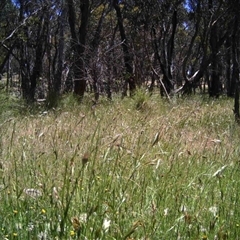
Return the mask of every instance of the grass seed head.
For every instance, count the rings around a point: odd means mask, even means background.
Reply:
[[[91,155],[87,152],[83,155],[82,160],[82,164],[85,165],[88,163],[90,156]]]
[[[72,225],[75,231],[76,231],[80,230],[81,226],[81,223],[77,217],[72,217],[71,221],[72,223]]]

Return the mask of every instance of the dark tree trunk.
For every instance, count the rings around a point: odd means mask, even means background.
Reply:
[[[75,80],[74,89],[74,93],[81,98],[83,97],[86,89],[86,81],[85,74],[84,61],[83,57],[85,50],[86,37],[87,33],[87,28],[89,17],[90,12],[89,11],[89,0],[84,0],[80,2],[81,20],[81,24],[80,26],[78,36],[79,34],[79,43],[76,47],[78,59],[77,59],[74,70]]]
[[[19,61],[21,76],[21,88],[24,99],[28,102],[33,102],[35,99],[35,94],[36,90],[37,82],[42,73],[43,58],[46,50],[47,34],[47,28],[49,23],[48,19],[44,10],[41,12],[39,12],[37,24],[33,25],[24,25],[22,32],[24,38],[20,38],[18,43],[20,52],[20,56],[18,60]],[[20,1],[20,11],[19,18],[20,22],[24,21],[24,15],[25,11],[27,11],[24,1]],[[35,38],[30,39],[33,34]]]
[[[66,11],[66,7],[64,6],[58,19],[58,25],[57,29],[55,33],[56,37],[55,38],[55,43],[54,47],[55,49],[55,53],[53,58],[52,60],[51,53],[51,48],[49,47],[48,55],[49,63],[49,72],[48,76],[49,80],[49,90],[47,98],[47,107],[50,108],[57,107],[59,100],[60,94],[62,90],[62,82],[65,82],[67,77],[63,72],[65,69],[65,74],[68,74],[67,70],[67,66],[66,65],[64,70],[64,59],[65,41],[64,37],[65,29]],[[53,79],[51,75],[51,74],[51,70],[53,75]],[[52,70],[51,68],[51,64],[52,66]],[[65,79],[65,81],[62,80]]]
[[[239,45],[240,37],[240,29],[239,31],[240,18],[239,13],[240,15],[240,2],[237,0],[233,0],[229,2],[232,9],[233,16],[232,39],[232,83],[234,80],[235,88],[234,94],[235,92],[234,101],[234,109],[233,109],[235,117],[235,121],[239,124],[240,123],[239,96],[239,83],[240,85],[239,79],[240,69],[239,71],[240,64],[239,66],[240,54],[240,43]]]
[[[111,83],[108,79],[108,81],[104,83],[105,90],[107,94],[107,98],[108,100],[112,100],[112,94],[111,87]]]
[[[161,96],[164,96],[165,90],[166,89],[167,94],[169,94],[171,90],[172,88],[173,90],[173,86],[171,82],[171,81],[168,76],[168,71],[167,67],[163,62],[161,59],[159,52],[159,48],[157,40],[156,32],[155,28],[152,28],[152,32],[154,36],[154,46],[155,56],[158,61],[160,65],[163,77],[162,81],[160,83],[160,92]],[[164,60],[166,60],[165,57]],[[164,84],[164,86],[161,85]]]
[[[90,55],[87,60],[87,64],[88,66],[92,59],[93,64],[92,62],[91,72],[93,80],[93,89],[94,93],[95,101],[98,101],[99,99],[100,94],[99,91],[99,75],[101,75],[100,71],[99,70],[98,63],[100,64],[102,64],[98,62],[98,57],[96,57],[98,53],[98,49],[100,44],[101,38],[100,38],[102,30],[102,27],[106,13],[105,6],[100,17],[100,18],[93,38],[90,44]]]
[[[72,42],[72,46],[75,56],[75,60],[73,68],[74,80],[74,92],[81,100],[83,97],[86,89],[86,85],[84,57],[85,47],[86,41],[87,29],[89,18],[90,13],[89,10],[89,0],[83,0],[80,2],[81,22],[80,27],[78,33],[76,31],[75,26],[77,25],[73,0],[68,0],[68,18],[71,32]]]
[[[172,26],[171,30],[170,37],[167,42],[167,33],[163,33],[166,35],[160,37],[161,39],[162,40],[158,40],[156,35],[156,31],[154,27],[153,26],[152,31],[154,38],[154,42],[153,40],[154,45],[154,49],[156,57],[160,65],[163,76],[161,87],[160,85],[160,94],[163,96],[166,90],[168,95],[174,88],[172,81],[172,75],[171,71],[172,65],[173,56],[174,48],[174,42],[177,25],[177,11],[174,11],[172,16],[172,20],[171,24]],[[158,41],[161,41],[160,47]],[[163,83],[164,86],[162,86]]]
[[[234,109],[235,121],[238,123],[240,123],[240,119],[239,104],[239,86],[237,86],[235,90],[234,105]]]
[[[231,73],[231,41],[230,37],[228,37],[225,44],[226,52],[226,84],[227,96],[229,97],[233,97],[234,95],[234,91],[232,91]]]
[[[57,69],[55,75],[54,73],[53,87],[53,91],[58,95],[60,94],[62,83],[62,74],[64,67],[64,58],[65,42],[64,37],[65,27],[65,23],[66,11],[65,7],[63,7],[61,15],[59,18],[59,37],[58,46],[56,46],[57,56]]]
[[[7,53],[0,65],[0,74],[2,74],[4,68],[11,55],[13,54],[13,48],[14,50],[16,43],[15,45],[15,41],[10,48],[5,50],[7,50]]]
[[[235,93],[239,91],[239,85],[238,87],[239,81],[239,69],[238,60],[239,62],[238,53],[238,45],[239,45],[237,41],[238,41],[238,37],[236,33],[237,32],[234,32],[232,38],[232,71],[231,86],[230,91],[235,94],[235,101],[236,99],[236,94],[239,95],[239,93]],[[237,31],[236,27],[233,29]],[[237,21],[236,19],[235,21]],[[235,24],[236,26],[236,23]]]
[[[30,77],[30,86],[29,99],[32,103],[34,101],[36,89],[37,81],[39,78],[42,72],[42,67],[43,57],[45,52],[44,45],[46,41],[45,40],[45,33],[44,29],[40,29],[40,32],[41,36],[39,36],[39,44],[37,45],[36,52],[35,60],[33,70]]]
[[[209,92],[210,97],[214,97],[218,98],[220,94],[220,84],[219,71],[218,67],[219,63],[218,55],[217,54],[219,49],[218,42],[217,37],[218,39],[218,31],[216,23],[212,28],[211,34],[210,37],[210,45],[212,53],[211,72],[211,77],[210,82],[211,80]]]
[[[126,83],[126,86],[128,83],[129,87],[130,94],[131,96],[134,92],[136,88],[136,85],[135,80],[133,76],[133,69],[132,65],[133,63],[133,59],[130,54],[129,49],[128,43],[125,32],[121,10],[119,6],[118,0],[113,0],[113,6],[116,12],[118,25],[120,34],[121,36],[123,53],[124,55],[124,61],[126,73],[125,79]],[[125,90],[123,90],[123,96],[127,95],[126,94],[126,87],[125,85]]]
[[[236,122],[240,123],[239,103],[239,72],[240,74],[239,67],[239,33],[237,28],[238,28],[239,17],[237,16],[235,16],[235,26],[234,28],[235,32],[233,35],[233,40],[232,47],[233,57],[232,76],[232,82],[234,82],[235,88],[235,93],[234,106],[234,110],[235,118]]]

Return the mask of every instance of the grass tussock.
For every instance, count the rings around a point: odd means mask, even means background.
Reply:
[[[6,239],[211,239],[240,239],[240,211],[238,202],[240,189],[239,170],[239,127],[235,125],[232,110],[232,100],[227,99],[213,100],[204,100],[197,97],[186,99],[177,99],[173,102],[166,102],[157,96],[146,96],[138,92],[138,96],[110,102],[104,100],[96,105],[86,103],[70,105],[73,101],[71,97],[63,100],[59,108],[52,111],[43,111],[41,114],[15,117],[1,123],[0,134],[0,197],[1,204],[0,213],[0,239]]]

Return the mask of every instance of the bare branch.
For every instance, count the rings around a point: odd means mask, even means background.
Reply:
[[[171,98],[170,97],[163,82],[162,81],[160,76],[153,67],[152,65],[151,67],[155,75],[158,77],[161,84],[164,90],[169,101],[170,101]]]
[[[25,25],[27,21],[33,17],[33,15],[34,15],[39,12],[42,8],[41,6],[40,8],[39,8],[36,10],[28,17],[23,20],[21,24],[20,22],[20,25],[19,25],[11,32],[9,36],[8,36],[3,40],[1,42],[2,45],[8,40],[13,37],[13,36],[21,27]]]

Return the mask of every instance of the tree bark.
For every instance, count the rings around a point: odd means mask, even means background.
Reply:
[[[130,94],[131,96],[134,92],[136,88],[136,85],[135,80],[133,76],[133,69],[132,65],[133,63],[133,59],[130,54],[129,49],[127,38],[125,32],[121,10],[119,6],[118,0],[113,0],[113,6],[116,12],[117,20],[120,34],[122,43],[122,47],[124,56],[124,61],[126,73],[125,79],[126,83],[126,86],[128,83],[129,87]],[[123,96],[125,96],[127,95],[126,91],[127,90],[123,91]]]
[[[174,42],[177,25],[177,11],[175,10],[172,14],[171,30],[170,35],[170,37],[167,41],[168,34],[170,34],[166,32],[162,33],[165,35],[161,36],[161,40],[158,40],[156,35],[156,31],[154,27],[152,27],[152,31],[154,39],[153,44],[154,42],[154,49],[156,57],[160,65],[160,66],[163,76],[161,87],[160,90],[161,95],[163,96],[165,92],[165,88],[167,90],[167,94],[171,94],[170,93],[174,88],[172,81],[172,73],[171,71],[173,58],[174,46]],[[161,41],[161,48],[159,45],[158,41]],[[164,85],[163,87],[162,85],[163,83]]]
[[[232,89],[232,83],[231,79],[232,81],[231,74],[231,54],[232,56],[231,51],[232,53],[231,48],[231,39],[229,36],[226,40],[225,46],[226,52],[226,74],[225,72],[226,76],[226,84],[227,96],[230,97],[234,97],[234,91]]]
[[[68,0],[68,19],[70,27],[72,40],[72,48],[74,52],[75,56],[75,60],[73,68],[74,78],[74,93],[78,96],[80,100],[83,98],[86,88],[86,83],[84,61],[84,56],[86,40],[87,30],[88,23],[90,14],[89,7],[89,0],[84,0],[80,1],[80,5],[81,19],[80,27],[78,32],[76,31],[75,26],[77,25],[73,0]]]
[[[64,66],[64,58],[65,42],[64,38],[65,28],[65,23],[64,23],[66,15],[66,10],[65,5],[62,10],[61,16],[59,18],[59,37],[58,46],[56,46],[57,56],[57,68],[56,72],[54,76],[53,89],[57,96],[58,95],[59,95],[61,90],[62,80],[62,74]]]
[[[19,61],[21,74],[21,88],[24,99],[29,102],[34,102],[37,82],[42,72],[43,58],[45,53],[45,49],[47,38],[47,29],[49,22],[43,10],[38,16],[39,19],[36,25],[30,25],[24,26],[23,30],[24,36],[27,40],[19,40],[20,50],[20,57]],[[24,18],[24,14],[26,10],[25,6],[23,1],[21,1],[20,8],[20,22],[22,22]],[[32,40],[27,37],[32,34],[32,32],[35,32],[35,37],[34,41],[29,41]]]
[[[232,76],[232,81],[234,81],[235,87],[234,109],[234,113],[236,122],[239,123],[240,123],[239,101],[239,73],[240,75],[239,66],[239,36],[240,36],[238,28],[239,18],[239,16],[237,12],[235,16],[234,27],[234,33],[232,37],[232,49],[233,57]]]
[[[211,71],[210,81],[209,96],[218,98],[220,94],[220,84],[219,73],[218,64],[219,66],[218,59],[218,53],[220,46],[218,46],[219,41],[218,40],[218,27],[216,22],[212,27],[211,29],[210,38],[210,47],[212,52]],[[213,6],[212,4],[212,0],[209,0],[209,10],[210,12]]]

